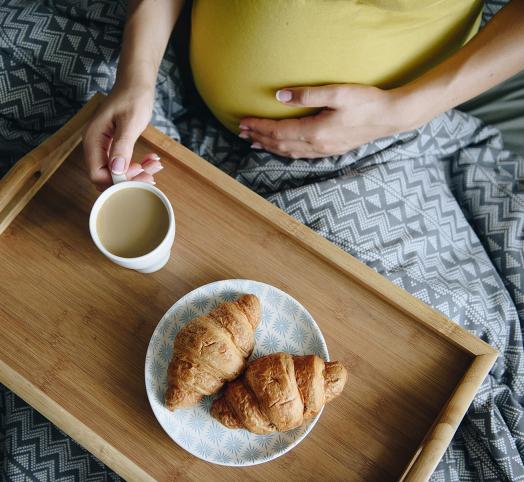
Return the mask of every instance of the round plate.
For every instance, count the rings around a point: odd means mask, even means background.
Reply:
[[[163,400],[167,384],[167,369],[172,356],[173,341],[180,328],[194,318],[207,313],[223,302],[236,300],[242,294],[252,293],[259,297],[262,309],[261,322],[255,333],[255,348],[250,359],[281,351],[297,355],[316,354],[328,362],[329,356],[323,336],[313,318],[303,306],[283,291],[263,283],[245,280],[226,280],[216,282],[197,288],[176,302],[162,318],[152,336],[147,352],[145,366],[145,379],[147,394],[154,413],[162,427],[174,441],[193,455],[212,463],[234,466],[247,466],[269,461],[287,452],[296,445],[309,433],[321,414],[302,426],[287,432],[264,435],[257,435],[243,429],[228,429],[210,416],[210,408],[213,397],[205,397],[197,406],[172,412],[165,408]]]

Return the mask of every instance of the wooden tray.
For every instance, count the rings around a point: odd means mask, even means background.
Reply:
[[[0,347],[0,380],[127,480],[367,480],[426,480],[442,456],[475,393],[497,356],[496,351],[172,140],[149,126],[140,139],[135,154],[153,151],[161,155],[165,167],[156,184],[170,198],[176,215],[177,229],[173,256],[166,268],[152,275],[144,275],[113,265],[97,251],[88,234],[88,214],[97,194],[84,172],[80,143],[81,129],[102,97],[96,96],[65,127],[23,160],[0,183],[0,227],[6,230],[0,238]],[[169,439],[152,414],[144,388],[144,359],[150,336],[164,312],[185,293],[210,281],[240,277],[266,282],[288,292],[306,306],[323,330],[332,358],[342,360],[350,370],[349,384],[343,395],[328,406],[310,435],[295,449],[275,461],[248,468],[231,468],[211,465],[188,454]],[[15,220],[15,215],[43,184],[42,188]],[[63,165],[44,183],[65,158]]]

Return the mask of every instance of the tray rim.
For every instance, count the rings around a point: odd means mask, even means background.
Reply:
[[[429,479],[448,446],[477,391],[498,357],[498,351],[390,281],[220,170],[193,152],[167,136],[149,124],[140,137],[142,141],[154,145],[157,152],[162,158],[168,158],[188,169],[228,197],[236,201],[306,249],[312,252],[376,295],[471,357],[472,361],[406,467],[399,480],[416,481]],[[155,480],[141,468],[117,449],[80,421],[28,380],[21,377],[0,358],[0,376],[3,383],[42,413],[56,425],[79,442],[107,465],[126,478],[142,480]],[[35,164],[56,155],[52,168],[25,192],[18,192],[19,200],[0,221],[0,236],[10,223],[63,162],[82,141],[82,131],[94,112],[105,96],[98,92],[59,130],[36,148],[19,160],[16,166],[22,172],[34,173]],[[0,204],[3,194],[12,189],[12,179],[7,175],[0,182]]]
[[[86,122],[92,115],[104,97],[102,94],[96,94],[82,108],[77,114],[72,117],[57,131],[51,136],[16,162],[0,181],[0,236],[10,224],[60,166],[81,141]]]

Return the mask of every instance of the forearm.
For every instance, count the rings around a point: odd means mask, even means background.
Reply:
[[[449,58],[420,77],[397,90],[405,100],[405,108],[411,112],[410,127],[417,127],[435,116],[456,106],[478,95],[524,69],[524,0],[513,0],[494,17],[470,42]]]
[[[184,0],[129,0],[128,14],[123,36],[122,48],[118,65],[116,84],[118,86],[139,85],[148,88],[154,88],[159,66],[165,51],[166,46],[184,3]]]

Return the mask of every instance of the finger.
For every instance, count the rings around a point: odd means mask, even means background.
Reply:
[[[103,118],[101,120],[90,125],[84,133],[83,140],[83,145],[84,157],[90,179],[94,183],[102,187],[110,185],[112,181],[110,173],[107,167],[107,151],[108,139],[110,135],[107,123]]]
[[[294,159],[313,159],[326,157],[326,155],[315,151],[296,151],[289,153],[282,152],[278,150],[269,147],[263,150],[284,157]]]
[[[105,136],[107,137],[107,141],[103,144],[105,144],[106,167],[108,163],[109,165],[109,159],[110,151],[113,140],[112,134],[111,136]]]
[[[144,172],[144,169],[141,164],[140,164],[136,162],[131,162],[128,169],[126,173],[126,177],[129,181],[141,173]]]
[[[251,147],[255,149],[263,149],[293,158],[314,158],[336,156],[346,153],[349,149],[342,146],[336,143],[330,142],[319,142],[312,144],[308,142],[298,141],[280,141],[267,137],[262,136],[256,133],[252,133],[252,140],[254,141]]]
[[[142,162],[142,168],[149,174],[154,175],[156,174],[163,169],[163,166],[159,160],[148,159],[148,160]]]
[[[115,131],[109,154],[110,164],[110,169],[114,174],[119,175],[126,173],[130,163],[135,143],[142,132],[142,129],[134,122],[127,122],[123,119],[117,119],[116,124]]]
[[[343,102],[344,87],[336,84],[331,85],[315,86],[297,87],[281,89],[276,92],[276,96],[277,100],[284,104],[309,107],[340,107]]]
[[[143,164],[145,162],[151,160],[160,161],[160,156],[157,155],[159,154],[153,153],[149,153],[145,155],[141,163]]]
[[[150,174],[144,171],[132,179],[133,181],[137,181],[149,183],[154,185],[155,184],[153,175]]]
[[[319,129],[320,114],[314,116],[310,116],[294,119],[275,120],[262,118],[246,118],[242,119],[241,124],[244,128],[239,135],[245,137],[246,135],[252,138],[253,133],[258,133],[264,136],[272,138],[276,140],[292,140],[307,141],[313,138]]]
[[[253,143],[251,147],[256,149],[261,148],[274,152],[278,152],[280,155],[284,155],[288,157],[296,157],[299,153],[308,152],[312,152],[313,150],[312,146],[306,142],[302,141],[286,140],[282,141],[273,139],[273,138],[261,135],[257,133],[253,133],[252,137]]]
[[[107,133],[103,132],[105,133],[102,133],[102,139],[101,143],[104,150],[105,150],[106,154],[108,154],[113,140],[113,138],[112,134]]]

